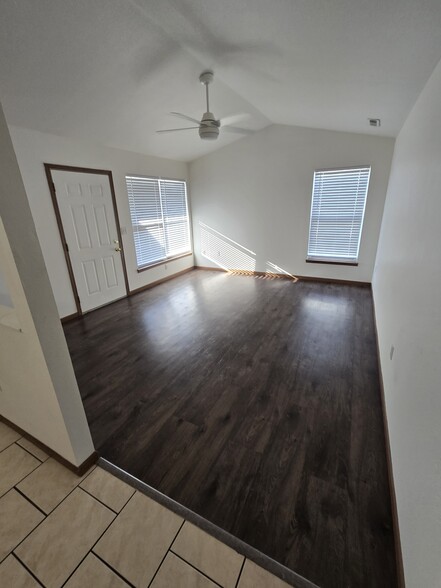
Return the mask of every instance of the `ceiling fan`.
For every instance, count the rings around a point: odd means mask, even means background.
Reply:
[[[204,70],[199,77],[199,81],[205,86],[206,98],[206,111],[203,115],[200,121],[192,117],[176,112],[171,112],[172,115],[197,124],[197,126],[160,130],[156,131],[158,134],[189,130],[198,129],[200,138],[204,140],[215,140],[219,136],[220,128],[224,131],[232,133],[246,134],[253,134],[252,130],[232,126],[228,123],[245,118],[249,115],[234,115],[221,119],[217,120],[209,108],[209,93],[208,86],[213,80],[214,75],[212,70]]]

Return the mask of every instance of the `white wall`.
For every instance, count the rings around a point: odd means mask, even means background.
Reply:
[[[0,322],[0,413],[5,417],[51,448],[74,465],[78,466],[91,455],[94,449],[71,362],[32,218],[28,202],[3,113],[0,106],[0,265],[13,305],[13,317],[2,316]]]
[[[406,582],[407,588],[419,588],[423,586],[441,586],[441,563],[440,556],[441,534],[441,61],[413,109],[397,139],[374,273],[373,286],[384,386]],[[391,361],[390,352],[392,344],[396,349]]]
[[[138,273],[136,267],[136,260],[125,181],[125,175],[130,174],[161,176],[179,179],[187,179],[187,167],[185,163],[74,141],[61,137],[11,126],[10,131],[45,261],[61,318],[76,312],[76,308],[52,203],[44,170],[43,163],[50,163],[109,170],[113,172],[118,213],[121,227],[126,228],[127,234],[122,234],[130,291],[192,266],[194,261],[192,256],[167,263],[167,270],[163,265]]]
[[[274,125],[194,161],[190,166],[190,180],[196,265],[209,266],[217,264],[207,259],[207,248],[213,250],[216,263],[228,267],[260,271],[288,272],[299,275],[362,281],[371,281],[394,143],[393,139],[346,133]],[[372,164],[372,172],[358,267],[305,263],[306,258],[313,175],[314,169]]]

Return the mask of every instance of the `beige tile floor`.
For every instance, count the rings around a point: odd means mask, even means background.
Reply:
[[[60,588],[125,588],[129,587],[182,588],[288,588],[287,584],[182,518],[99,467],[93,467],[82,477],[77,476],[0,421],[0,586],[11,588]]]

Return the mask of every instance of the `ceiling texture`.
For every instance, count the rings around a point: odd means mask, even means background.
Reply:
[[[167,114],[175,110],[199,119],[205,110],[204,91],[197,78],[203,69],[212,68],[216,77],[210,89],[211,109],[218,118],[238,113],[249,114],[239,125],[256,131],[272,123],[390,136],[396,135],[441,56],[441,0],[9,0],[0,0],[0,98],[9,124],[153,155],[188,161],[241,138],[237,135],[222,134],[216,142],[201,141],[196,131],[157,135],[155,130],[188,125]],[[368,117],[382,118],[379,129],[369,127]]]

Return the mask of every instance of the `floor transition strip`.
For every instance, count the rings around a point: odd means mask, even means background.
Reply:
[[[100,457],[98,461],[99,466],[113,475],[170,510],[179,515],[220,541],[227,545],[239,553],[295,588],[321,588],[308,580],[261,552],[204,518],[145,483],[116,466],[105,459]]]

